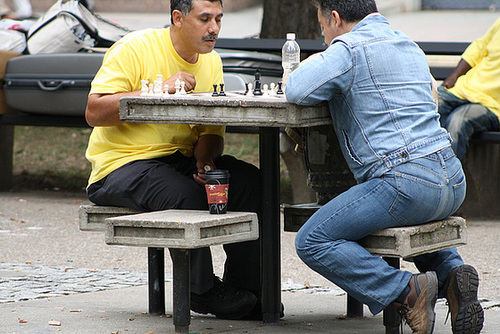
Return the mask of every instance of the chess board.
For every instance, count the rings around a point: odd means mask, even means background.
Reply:
[[[178,99],[180,100],[185,99],[191,100],[195,99],[206,100],[214,100],[218,99],[225,100],[251,100],[258,99],[263,101],[268,100],[274,100],[278,99],[286,101],[286,97],[285,94],[267,93],[262,94],[264,95],[255,95],[252,93],[246,93],[242,91],[227,91],[224,96],[219,95],[215,96],[212,92],[204,92],[181,94],[173,94],[157,96],[140,96],[141,98],[148,99],[155,99],[159,100]]]
[[[249,94],[245,95],[241,92],[226,92],[226,96],[212,96],[211,92],[206,93],[178,94],[171,94],[165,97],[161,96],[157,97],[153,96],[125,97],[120,100],[120,120],[127,122],[158,123],[177,123],[223,125],[279,127],[286,126],[312,126],[332,123],[326,103],[314,106],[301,106],[288,102],[284,95],[267,94],[256,96]]]

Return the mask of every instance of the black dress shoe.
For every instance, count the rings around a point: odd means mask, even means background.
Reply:
[[[215,278],[215,286],[206,293],[199,295],[192,293],[191,296],[191,310],[198,313],[207,314],[212,314],[222,319],[236,319],[243,316],[251,311],[257,302],[257,297],[252,292],[235,288],[225,284],[219,278]]]
[[[259,298],[257,302],[253,308],[252,307],[251,311],[237,318],[229,318],[232,320],[250,320],[261,321],[263,320],[262,305],[260,298]],[[281,302],[281,309],[279,317],[282,318],[284,317],[284,306]],[[226,319],[230,319],[228,318],[223,318],[219,317],[217,318]]]

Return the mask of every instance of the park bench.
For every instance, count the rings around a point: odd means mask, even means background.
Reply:
[[[211,214],[207,211],[185,210],[170,210],[142,213],[126,208],[89,205],[80,206],[79,215],[79,226],[81,231],[104,231],[106,244],[144,247],[148,247],[148,277],[149,313],[156,314],[165,314],[164,248],[168,248],[171,254],[173,269],[173,322],[176,333],[189,333],[190,317],[190,250],[215,245],[257,240],[259,233],[257,214],[248,212],[230,212],[218,215]]]
[[[500,180],[494,172],[500,170],[500,132],[485,132],[473,139],[467,156],[464,162],[464,167],[468,182],[467,197],[460,210],[460,214],[466,217],[483,218],[500,218],[500,206],[496,205],[496,200],[499,196],[500,186]],[[66,127],[88,127],[83,115],[79,116],[63,116],[32,114],[17,112],[13,114],[0,114],[0,161],[4,162],[0,166],[0,190],[8,190],[13,186],[12,175],[12,170],[14,135],[14,125]],[[218,39],[217,49],[241,51],[241,60],[245,61],[245,52],[251,51],[280,54],[284,40],[280,39]],[[417,42],[427,56],[460,56],[467,47],[469,43],[455,42]],[[304,57],[325,49],[325,45],[322,41],[314,40],[298,40]],[[456,64],[431,64],[431,72],[437,80],[443,80],[452,71]],[[236,63],[224,64],[224,72],[246,75],[251,75],[258,67],[246,66],[240,66]],[[236,132],[249,133],[257,131],[242,127],[228,127],[228,132]],[[266,75],[280,77],[280,73],[276,71],[276,66],[266,66]]]

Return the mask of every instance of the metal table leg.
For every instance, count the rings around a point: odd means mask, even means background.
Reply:
[[[274,323],[278,322],[281,309],[281,297],[280,236],[280,213],[279,209],[280,203],[279,143],[279,128],[261,127],[259,130],[259,141],[260,167],[262,174],[262,195],[263,205],[262,222],[260,222],[261,259],[262,279],[262,303],[263,319],[264,323]]]
[[[173,321],[175,328],[175,333],[189,333],[190,317],[190,249],[169,249],[171,254],[173,265]]]
[[[400,316],[396,310],[390,305],[383,311],[383,322],[386,329],[386,334],[400,334]],[[384,260],[390,265],[397,269],[401,268],[400,267],[400,259],[392,257],[383,257]]]
[[[347,317],[363,317],[363,303],[360,302],[353,297],[349,295],[347,295]]]
[[[148,247],[148,284],[149,306],[149,313],[163,315],[165,314],[165,291],[164,249],[162,248],[158,248]]]

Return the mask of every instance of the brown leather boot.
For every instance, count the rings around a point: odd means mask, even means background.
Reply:
[[[435,315],[434,308],[438,293],[438,281],[435,272],[428,272],[424,273],[413,275],[409,283],[410,291],[403,304],[393,303],[393,306],[397,308],[399,313],[403,316],[406,322],[412,330],[412,334],[431,334],[433,331],[435,320]]]

